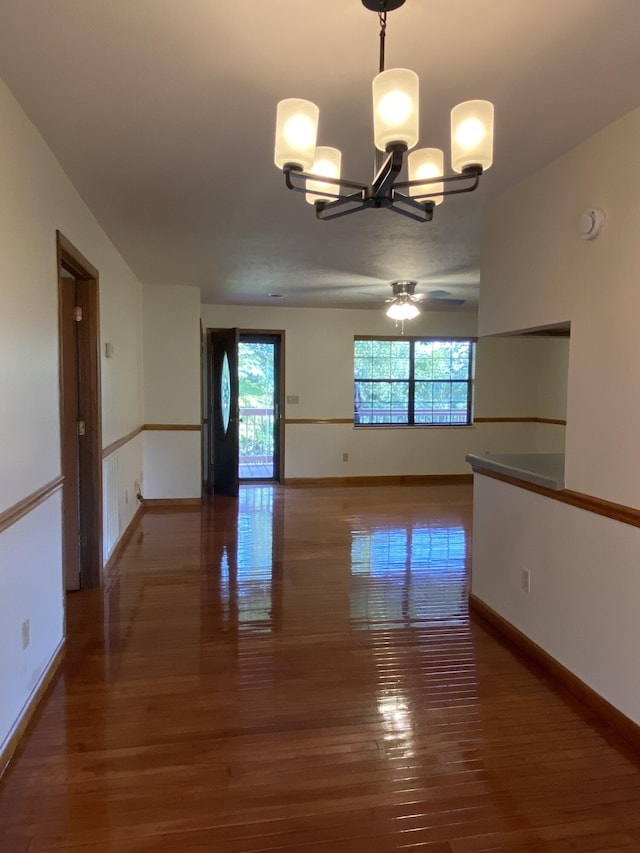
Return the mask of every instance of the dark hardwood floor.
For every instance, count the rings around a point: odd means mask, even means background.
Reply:
[[[574,701],[559,693],[467,616],[471,487],[287,488],[243,486],[239,500],[216,498],[205,509],[146,514],[103,591],[78,592],[68,598],[68,649],[63,668],[0,785],[0,851],[136,852],[153,851],[360,853],[401,850],[453,853],[480,851],[640,851],[640,759],[632,750]]]

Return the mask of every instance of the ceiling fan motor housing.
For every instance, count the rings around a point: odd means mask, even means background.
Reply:
[[[412,280],[399,280],[391,283],[393,293],[394,297],[399,296],[412,296],[414,295],[417,282]]]

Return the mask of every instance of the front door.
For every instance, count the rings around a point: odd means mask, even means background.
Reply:
[[[209,350],[209,362],[211,366],[211,380],[210,384],[211,404],[209,408],[210,442],[210,468],[209,477],[210,489],[215,494],[237,496],[239,489],[238,467],[239,461],[238,363],[239,329],[226,329],[218,331],[210,331],[208,336]]]

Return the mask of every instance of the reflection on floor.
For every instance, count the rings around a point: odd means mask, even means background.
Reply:
[[[85,591],[68,597],[68,652],[63,668],[23,746],[0,785],[0,852],[122,853],[178,851],[313,853],[374,853],[404,849],[441,853],[504,850],[526,853],[640,849],[640,764],[623,742],[599,729],[587,713],[558,694],[467,616],[471,496],[469,487],[305,488],[242,486],[239,499],[216,497],[200,511],[164,511],[146,515],[102,591]]]
[[[274,555],[273,550],[273,525],[274,487],[241,488],[238,501],[237,540],[230,548],[225,549],[220,565],[220,594],[222,606],[225,610],[227,622],[225,630],[262,633],[272,629],[272,590]]]
[[[466,578],[467,554],[465,529],[461,526],[441,527],[437,520],[431,525],[407,525],[394,529],[362,530],[354,531],[351,552],[352,573],[351,612],[353,622],[362,621],[361,628],[369,628],[377,624],[389,626],[397,624],[407,627],[418,624],[461,625],[467,621]]]

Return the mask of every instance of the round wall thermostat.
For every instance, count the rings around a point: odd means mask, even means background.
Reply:
[[[605,213],[600,209],[588,209],[580,216],[579,223],[579,234],[582,240],[591,240],[598,236],[603,226],[605,219]]]

